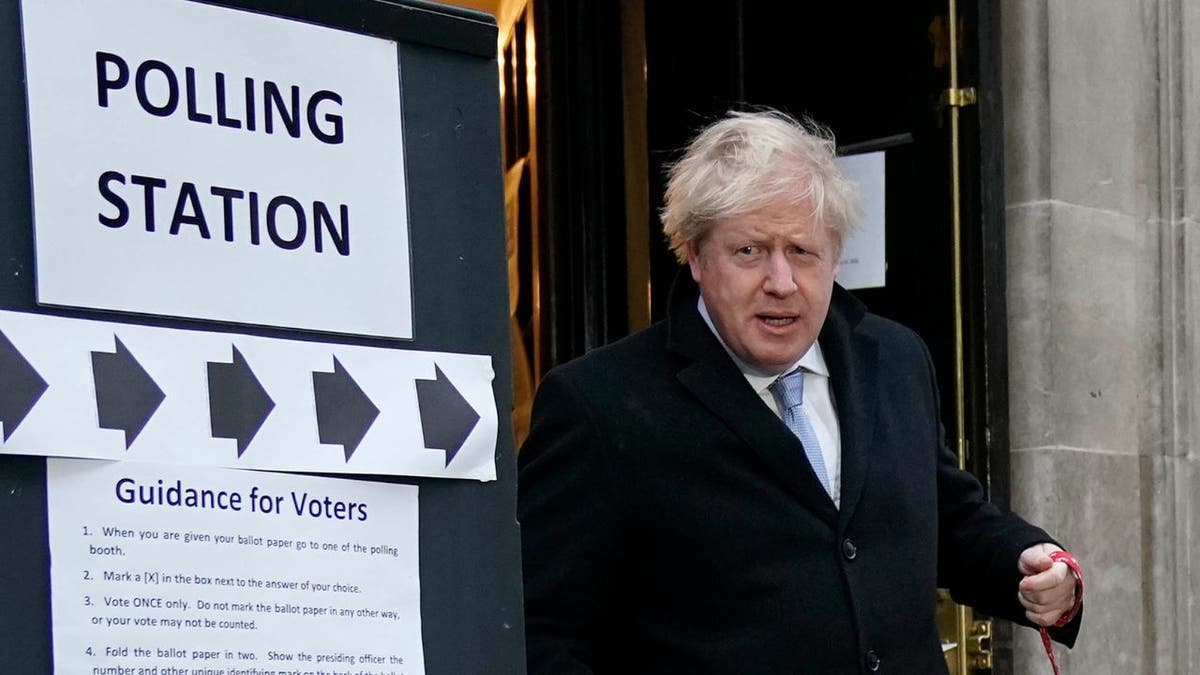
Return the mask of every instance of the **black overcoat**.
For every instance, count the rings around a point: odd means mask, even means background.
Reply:
[[[519,517],[522,526],[528,671],[531,675],[612,674],[764,675],[802,673],[945,673],[935,622],[935,589],[949,586],[956,600],[997,616],[1024,621],[1017,597],[1019,553],[1030,545],[1052,540],[1045,532],[989,504],[974,476],[959,470],[942,434],[934,372],[927,348],[912,331],[871,313],[839,287],[819,338],[830,372],[842,443],[842,508],[836,508],[811,470],[799,441],[754,392],[695,309],[698,288],[681,274],[667,320],[549,372],[536,395],[530,434],[519,456]],[[1078,619],[1055,636],[1073,644]]]

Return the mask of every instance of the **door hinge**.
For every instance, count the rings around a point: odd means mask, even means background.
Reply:
[[[975,104],[977,101],[977,93],[975,87],[967,87],[965,88],[953,88],[943,91],[940,102],[944,106],[959,107],[963,107]]]
[[[991,635],[992,624],[991,620],[975,620],[972,626],[967,640],[966,651],[969,667],[974,670],[990,670],[992,666]]]

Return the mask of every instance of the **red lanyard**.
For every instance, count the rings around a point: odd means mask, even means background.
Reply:
[[[1078,614],[1082,601],[1084,586],[1083,574],[1078,563],[1072,555],[1065,551],[1053,551],[1049,556],[1053,561],[1065,563],[1074,575],[1076,580],[1075,602],[1071,609],[1060,617],[1054,627],[1066,626]],[[1051,639],[1046,628],[1042,626],[1039,630],[1044,648],[1053,669],[1054,675],[1061,675],[1055,658],[1051,643]]]

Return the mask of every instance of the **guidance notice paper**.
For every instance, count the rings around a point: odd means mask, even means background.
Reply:
[[[413,486],[224,469],[52,458],[47,461],[49,530],[55,672],[128,675],[424,675],[421,635],[418,557],[418,488]]]

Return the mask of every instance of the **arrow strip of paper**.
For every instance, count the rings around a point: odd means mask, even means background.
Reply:
[[[31,313],[0,311],[0,424],[4,425],[0,453],[97,458],[287,471],[423,476],[494,480],[499,421],[493,389],[491,356],[369,347],[64,318]]]

